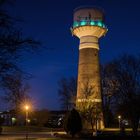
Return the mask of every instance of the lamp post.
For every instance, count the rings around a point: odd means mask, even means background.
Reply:
[[[121,123],[121,115],[118,116],[119,126],[119,130],[121,126],[120,127]]]
[[[25,115],[26,119],[26,140],[28,139],[28,118],[29,110],[29,106],[27,105],[25,105],[25,111],[26,115],[25,113],[26,117]]]
[[[95,110],[96,108],[96,116],[95,125],[96,137],[97,135],[97,129],[98,129],[97,125],[97,103],[95,107],[96,107]]]

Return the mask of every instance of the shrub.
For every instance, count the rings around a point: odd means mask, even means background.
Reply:
[[[0,135],[2,132],[2,127],[1,126],[4,122],[4,118],[0,117]]]
[[[72,137],[76,136],[74,135],[78,133],[82,130],[82,123],[81,118],[77,110],[76,109],[72,109],[66,116],[64,122],[64,130],[71,135],[72,135]]]

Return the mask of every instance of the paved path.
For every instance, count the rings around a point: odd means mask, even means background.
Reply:
[[[31,132],[33,133],[28,133],[28,138],[35,138],[35,140],[37,139],[38,140],[47,140],[47,138],[55,138],[55,137],[52,132]],[[0,140],[14,140],[19,139],[19,140],[26,137],[26,133],[15,133],[11,132],[13,133],[4,133],[1,135],[0,136]]]

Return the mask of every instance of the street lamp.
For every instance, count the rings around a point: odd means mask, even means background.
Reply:
[[[97,103],[96,105],[96,109],[95,107],[96,113],[95,125],[96,137],[97,135],[97,128],[98,130],[97,125]]]
[[[25,111],[26,115],[25,113],[26,117],[25,115],[26,119],[26,140],[28,139],[28,119],[29,121],[28,117],[29,111],[29,106],[27,105],[25,105]]]
[[[120,129],[121,121],[121,115],[118,116],[119,125],[119,129]]]

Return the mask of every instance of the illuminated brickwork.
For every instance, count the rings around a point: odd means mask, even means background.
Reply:
[[[78,75],[78,79],[77,96],[77,100],[76,104],[78,108],[78,109],[82,110],[82,104],[87,101],[97,103],[101,106],[102,102],[101,97],[100,70],[99,63],[99,46],[98,42],[99,38],[105,35],[107,31],[107,28],[105,27],[104,20],[104,16],[102,11],[98,9],[94,8],[79,8],[81,9],[77,9],[74,13],[74,22],[72,30],[72,34],[80,39],[79,52],[79,56]],[[83,92],[84,87],[87,82],[88,82],[88,86],[93,87],[94,92],[93,93],[89,98],[86,98],[85,93],[86,92]],[[104,128],[103,118],[103,114],[99,123],[98,121],[98,127],[102,129],[102,128]]]

